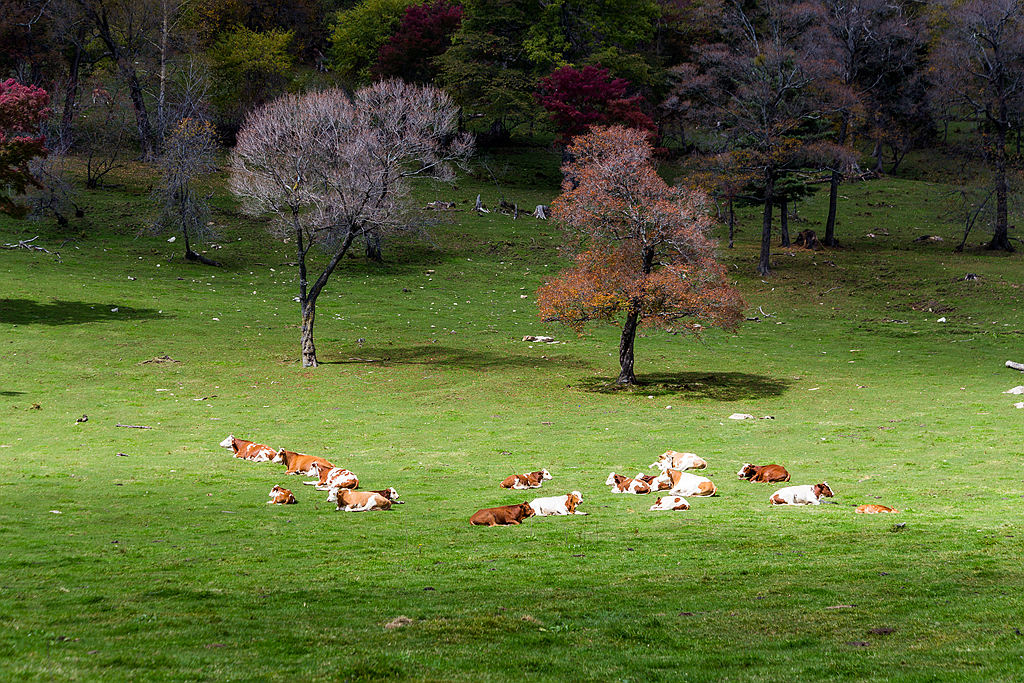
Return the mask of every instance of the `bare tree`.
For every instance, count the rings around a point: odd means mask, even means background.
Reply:
[[[214,266],[222,265],[192,250],[192,243],[200,241],[211,234],[207,226],[210,213],[207,199],[197,193],[194,182],[198,177],[215,170],[214,156],[218,148],[215,129],[209,122],[201,119],[184,118],[170,132],[164,142],[164,151],[160,159],[163,182],[153,193],[159,207],[159,215],[153,227],[158,231],[174,230],[180,232],[183,239],[186,259]]]
[[[942,77],[937,79],[943,95],[968,108],[978,119],[984,150],[992,167],[995,192],[995,224],[993,237],[987,248],[1014,251],[1008,237],[1008,215],[1007,148],[1008,136],[1015,113],[1020,112],[1024,98],[1024,0],[967,0],[963,2],[948,2],[944,5],[946,29],[934,53],[934,65]]]
[[[458,132],[458,109],[448,95],[431,86],[411,86],[400,81],[383,81],[358,91],[351,99],[338,89],[282,97],[251,113],[239,133],[231,158],[230,190],[243,200],[243,209],[252,214],[275,214],[277,230],[295,239],[299,276],[302,366],[311,367],[318,365],[313,338],[316,299],[356,238],[392,233],[406,226],[408,179],[419,176],[446,181],[453,177],[452,164],[465,160],[472,151],[472,138]],[[314,246],[324,249],[330,257],[312,284],[308,280],[307,257]]]
[[[131,140],[130,115],[122,94],[117,88],[117,84],[112,84],[113,90],[108,90],[96,81],[96,87],[92,88],[88,98],[81,107],[82,119],[77,127],[75,146],[77,152],[84,157],[86,168],[86,186],[91,189],[98,187],[104,176],[119,165],[126,147]]]

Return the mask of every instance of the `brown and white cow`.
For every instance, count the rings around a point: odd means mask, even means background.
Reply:
[[[267,504],[294,504],[297,502],[291,491],[276,484],[272,489],[269,495],[270,499]]]
[[[672,495],[685,496],[713,496],[717,494],[717,489],[713,482],[708,478],[674,469],[666,469],[656,478],[657,490],[668,490]]]
[[[737,473],[738,478],[760,483],[786,482],[790,481],[790,473],[781,465],[773,464],[762,466],[757,466],[750,463],[745,463]]]
[[[545,469],[524,474],[517,474],[511,475],[505,479],[500,484],[501,488],[521,490],[539,488],[542,486],[542,482],[553,478],[551,474]]]
[[[690,469],[705,469],[708,463],[702,458],[693,453],[683,452],[678,452],[669,450],[659,456],[658,460],[649,466],[656,467],[662,470],[669,469],[685,470]]]
[[[623,475],[611,472],[606,480],[605,484],[612,487],[611,492],[616,493],[646,494],[651,492],[651,488],[648,484],[641,480],[627,477]]]
[[[887,506],[876,504],[864,504],[859,506],[855,509],[855,513],[864,514],[893,513],[897,513],[900,511]]]
[[[578,515],[585,515],[588,513],[577,510],[577,506],[582,503],[582,494],[578,491],[574,491],[569,494],[560,496],[538,498],[530,501],[529,505],[534,511],[537,516]]]
[[[691,509],[689,504],[682,496],[664,496],[656,499],[655,504],[648,509],[654,511],[682,511]]]
[[[492,526],[501,525],[519,525],[524,519],[534,516],[535,512],[528,502],[515,505],[509,505],[482,509],[473,514],[470,519],[472,525]]]
[[[317,456],[311,456],[281,449],[275,455],[271,461],[277,463],[282,463],[286,465],[286,474],[296,474],[307,475],[310,473],[310,469],[314,464],[318,464],[318,472],[320,466],[324,466],[328,468],[333,468],[332,464],[326,460]]]
[[[802,485],[786,487],[779,490],[772,494],[769,499],[770,503],[774,505],[820,505],[820,497],[833,497],[833,493],[827,482],[813,485]]]
[[[314,485],[317,490],[329,490],[335,488],[343,488],[354,489],[358,488],[359,481],[357,476],[346,468],[328,466],[321,463],[315,463],[309,468],[308,475],[319,478],[315,481],[307,481],[302,483],[306,485]]]
[[[378,494],[388,499],[393,504],[403,504],[406,502],[399,499],[399,493],[392,487],[387,488],[388,489],[370,491],[368,492]]]
[[[271,447],[249,441],[238,439],[232,435],[230,435],[218,445],[232,450],[235,458],[246,459],[255,462],[270,462],[277,452]]]
[[[336,510],[350,512],[381,510],[389,510],[392,505],[391,501],[380,493],[368,491],[354,491],[340,488],[337,492],[337,505]]]

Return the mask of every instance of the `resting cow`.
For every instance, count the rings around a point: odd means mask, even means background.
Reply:
[[[471,516],[470,521],[472,525],[494,526],[499,525],[519,525],[526,518],[534,516],[535,512],[528,502],[520,504],[481,509]]]
[[[255,462],[267,462],[272,460],[276,453],[271,447],[249,441],[238,439],[231,434],[218,445],[233,450],[235,458],[246,459]]]
[[[664,496],[656,499],[655,504],[648,509],[654,511],[681,511],[691,509],[689,504],[682,496]]]
[[[325,466],[329,469],[334,467],[331,463],[320,457],[301,454],[281,449],[275,455],[271,461],[277,463],[282,463],[286,465],[286,474],[297,474],[308,475],[312,466],[316,463],[318,471],[321,466]]]
[[[669,450],[659,456],[658,461],[651,464],[651,467],[656,467],[662,470],[669,469],[683,470],[692,469],[704,469],[708,466],[706,461],[693,453],[679,452]]]
[[[770,503],[774,505],[820,505],[820,497],[833,497],[833,493],[826,481],[820,484],[792,486],[783,488],[775,492],[769,499]]]
[[[740,469],[737,474],[738,478],[761,483],[786,482],[790,481],[790,473],[781,465],[773,464],[762,466],[757,466],[746,462]]]
[[[388,499],[393,504],[403,504],[406,502],[399,500],[399,493],[392,487],[382,490],[369,491],[369,493],[376,493]]]
[[[389,510],[393,504],[388,498],[376,492],[364,491],[354,491],[340,488],[337,492],[337,505],[336,510],[350,512],[381,510]]]
[[[704,477],[673,469],[665,469],[660,476],[656,478],[657,490],[668,490],[670,494],[681,496],[714,496],[717,492],[717,488],[711,480]]]
[[[500,485],[501,488],[521,490],[528,489],[540,488],[543,481],[553,479],[552,475],[545,469],[525,474],[519,474],[511,475],[502,481]]]
[[[899,511],[887,506],[876,504],[864,504],[859,506],[855,509],[855,513],[866,514],[889,513],[898,513]]]
[[[294,504],[297,502],[291,491],[276,484],[272,489],[269,495],[270,499],[267,504]]]
[[[577,508],[582,502],[582,497],[580,491],[574,491],[569,494],[561,496],[547,497],[534,499],[529,504],[537,516],[576,515],[585,515],[588,513],[577,510]]]
[[[314,463],[308,471],[308,475],[318,477],[318,481],[307,481],[302,483],[306,485],[315,485],[317,490],[330,490],[336,488],[343,488],[354,489],[358,488],[359,481],[357,476],[347,469],[338,467],[332,467],[318,463]]]
[[[644,494],[650,493],[651,487],[642,480],[630,478],[623,475],[612,472],[609,475],[605,483],[607,485],[612,486],[611,493],[621,493]]]

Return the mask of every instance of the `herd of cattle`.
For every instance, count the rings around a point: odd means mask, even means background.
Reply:
[[[233,451],[234,457],[257,462],[284,463],[287,473],[316,478],[302,483],[328,493],[327,502],[336,502],[337,510],[351,512],[391,509],[392,505],[403,503],[393,487],[370,491],[357,491],[360,479],[346,468],[336,467],[324,458],[297,453],[235,438],[230,434],[220,445]],[[658,475],[639,473],[633,478],[611,472],[605,483],[613,493],[646,494],[665,491],[649,509],[653,511],[679,511],[691,509],[685,496],[708,497],[717,495],[717,487],[710,479],[685,471],[707,468],[708,463],[697,455],[669,450],[649,466],[661,470]],[[470,517],[471,525],[515,525],[532,516],[583,515],[588,514],[577,509],[584,499],[578,490],[565,495],[538,498],[519,504],[480,509]],[[790,486],[778,489],[768,499],[771,505],[820,505],[821,499],[835,495],[826,481],[818,484]],[[737,473],[739,479],[761,483],[790,482],[790,474],[783,466],[775,464],[761,466],[745,463]],[[545,468],[531,473],[510,475],[499,484],[501,488],[516,490],[537,489],[553,477]],[[268,504],[292,504],[297,502],[291,491],[276,484],[270,492]],[[856,507],[856,513],[889,513],[898,511],[882,505],[869,504]]]

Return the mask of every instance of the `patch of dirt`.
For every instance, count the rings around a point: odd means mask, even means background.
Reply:
[[[159,364],[176,363],[180,363],[180,361],[176,360],[165,354],[165,355],[155,357],[151,359],[140,362],[139,365],[148,364]]]
[[[937,301],[929,299],[910,303],[910,308],[916,311],[923,311],[935,313],[944,313],[956,311],[955,307],[945,305]]]
[[[405,616],[399,616],[384,625],[384,629],[395,629],[407,626],[412,624],[413,620]]]

